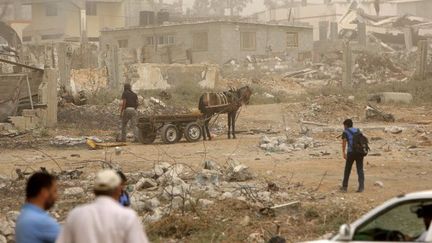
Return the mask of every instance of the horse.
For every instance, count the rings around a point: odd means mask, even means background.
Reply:
[[[252,89],[248,86],[246,86],[238,89],[232,89],[228,91],[217,93],[205,93],[200,96],[198,108],[203,115],[204,120],[203,135],[203,139],[206,140],[206,135],[210,141],[211,137],[209,129],[209,124],[210,120],[214,114],[228,114],[228,139],[231,139],[231,133],[234,140],[236,139],[235,130],[235,124],[238,111],[241,106],[249,104],[249,101],[252,94]]]

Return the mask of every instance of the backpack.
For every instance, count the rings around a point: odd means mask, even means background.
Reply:
[[[353,152],[358,154],[362,156],[367,156],[367,155],[370,150],[368,143],[369,143],[368,138],[361,133],[360,130],[354,133],[348,129],[346,131],[349,133],[353,136],[352,146]]]

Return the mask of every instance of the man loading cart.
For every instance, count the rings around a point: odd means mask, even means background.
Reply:
[[[138,133],[136,125],[137,125],[137,116],[138,100],[138,96],[132,90],[131,85],[127,83],[128,84],[124,84],[124,91],[122,95],[121,111],[121,115],[120,113],[122,123],[121,128],[121,137],[120,141],[125,142],[126,140],[127,126],[130,121],[131,123],[131,127],[133,127],[134,137],[134,139],[136,142]]]

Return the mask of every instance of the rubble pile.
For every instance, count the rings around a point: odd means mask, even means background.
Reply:
[[[340,95],[330,95],[328,96],[318,96],[308,102],[303,104],[303,111],[300,112],[300,116],[301,120],[310,121],[330,123],[335,121],[333,120],[338,117],[361,117],[364,109],[358,102],[354,102],[355,97],[347,97]]]
[[[128,190],[131,197],[132,208],[142,217],[144,223],[153,223],[161,220],[164,216],[169,215],[177,211],[187,212],[193,209],[205,209],[222,200],[229,199],[239,200],[249,204],[261,207],[273,206],[276,202],[289,199],[287,192],[268,192],[266,183],[252,181],[255,177],[248,167],[235,161],[230,161],[228,166],[224,168],[211,161],[205,161],[202,171],[195,171],[185,165],[180,164],[158,163],[151,170],[131,173],[125,173],[128,178]],[[79,204],[88,202],[93,199],[92,190],[92,183],[94,179],[94,174],[84,176],[75,170],[70,172],[58,174],[60,191],[61,189],[60,199],[50,213],[59,221],[63,220],[71,209]],[[6,195],[13,193],[13,206],[9,203],[0,210],[0,242],[8,242],[14,239],[14,230],[16,219],[19,213],[10,208],[18,209],[20,204],[23,200],[23,191],[25,179],[30,173],[20,174],[19,178],[14,180],[0,178],[0,191]]]
[[[304,135],[294,140],[290,140],[285,137],[281,136],[282,137],[272,137],[270,138],[266,136],[263,136],[260,140],[259,146],[262,149],[269,152],[292,152],[297,150],[301,150],[310,148],[314,148],[320,145],[319,144],[319,143],[315,141],[312,137],[309,137]]]
[[[394,58],[390,58],[390,53],[386,53],[366,52],[366,51],[358,54],[355,61],[355,67],[354,71],[353,76],[356,82],[361,83],[365,83],[372,84],[370,83],[389,82],[398,82],[407,78],[403,72],[407,68],[403,64],[399,64],[400,59]]]
[[[353,83],[368,83],[366,84],[385,82],[395,82],[406,81],[408,76],[410,76],[415,68],[414,66],[416,56],[415,52],[400,51],[386,52],[381,52],[363,51],[359,50],[354,55],[353,78]],[[323,80],[329,82],[335,82],[340,83],[342,80],[344,63],[343,63],[341,53],[328,53],[320,59],[323,60],[319,63],[309,63],[294,71],[285,72],[283,78],[287,80],[292,79],[300,83],[313,80]]]
[[[120,119],[119,117],[121,100],[117,99],[106,105],[83,105],[79,106],[69,103],[59,107],[58,116],[59,122],[67,124],[77,124],[86,127],[92,127],[100,129],[111,129],[120,125]],[[172,114],[174,113],[179,114],[191,112],[187,108],[168,105],[162,101],[153,97],[146,99],[139,95],[139,102],[138,113],[141,115]]]
[[[216,209],[220,217],[233,217],[233,215],[225,215],[220,211],[219,206],[228,207],[227,203],[236,202],[246,206],[242,212],[237,213],[244,216],[240,217],[242,227],[251,226],[244,234],[250,234],[254,229],[251,221],[257,219],[267,221],[286,208],[295,208],[301,202],[311,202],[327,199],[326,195],[313,191],[308,191],[299,184],[282,184],[260,179],[250,171],[248,167],[233,160],[229,160],[227,166],[221,166],[213,161],[205,161],[201,169],[191,168],[186,165],[177,163],[171,164],[164,162],[156,163],[151,170],[125,173],[128,179],[127,190],[131,198],[131,206],[140,216],[146,226],[161,223],[166,218],[179,216],[186,217],[198,214],[200,218],[207,214],[209,218]],[[49,213],[60,222],[65,219],[68,213],[76,206],[93,200],[92,185],[95,176],[94,172],[85,176],[80,170],[74,170],[54,173],[59,178],[58,183],[60,192],[60,197],[55,206]],[[4,178],[0,177],[0,192],[4,195],[8,195],[1,201],[0,216],[0,242],[9,242],[14,240],[14,229],[19,209],[24,199],[25,178],[31,173],[24,173],[17,179]],[[336,200],[331,195],[331,205],[338,204],[345,200]],[[247,216],[252,211],[257,217]],[[227,213],[232,212],[227,208]],[[298,212],[302,215],[302,211]]]

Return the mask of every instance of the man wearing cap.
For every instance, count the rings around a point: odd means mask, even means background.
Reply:
[[[58,239],[56,243],[137,243],[147,243],[148,240],[141,223],[136,213],[131,209],[121,206],[118,201],[122,191],[121,180],[115,170],[103,170],[96,175],[94,186],[94,192],[96,196],[95,201],[89,204],[77,207],[70,212],[68,216]]]
[[[418,218],[423,218],[423,219],[425,226],[425,231],[421,234],[419,238],[416,239],[417,242],[425,242],[432,220],[432,204],[428,205],[424,205],[422,206],[416,211]]]

